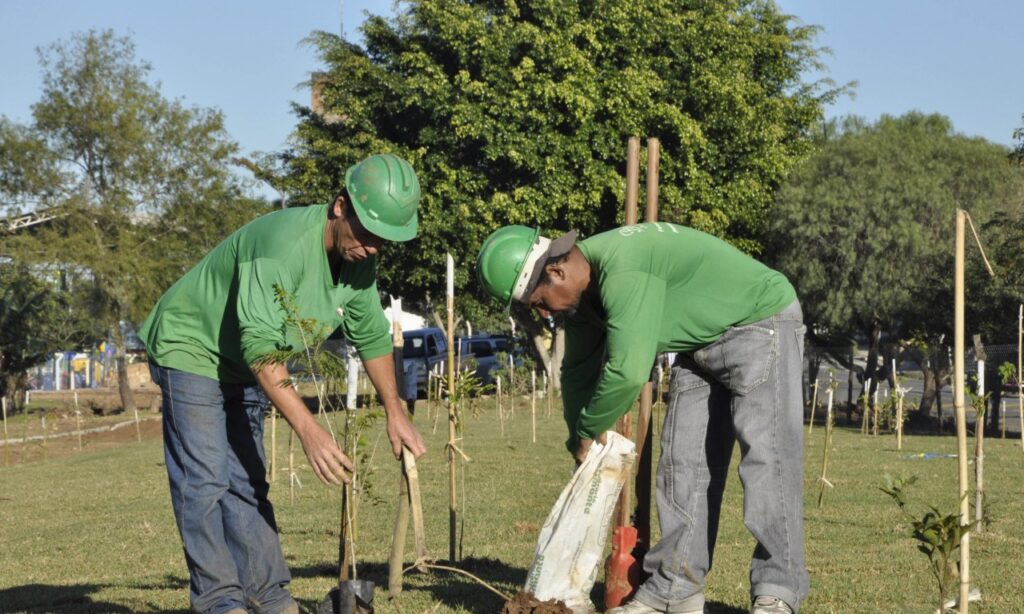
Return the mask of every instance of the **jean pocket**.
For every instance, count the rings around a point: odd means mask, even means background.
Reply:
[[[728,387],[732,392],[742,395],[748,394],[768,380],[778,352],[778,341],[775,329],[756,325],[733,327],[726,334],[723,352],[729,379]]]

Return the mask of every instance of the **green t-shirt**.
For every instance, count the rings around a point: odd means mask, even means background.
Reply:
[[[392,352],[390,326],[381,306],[376,284],[375,256],[359,262],[343,262],[337,282],[333,280],[324,245],[324,232],[327,220],[326,204],[286,209],[263,216],[234,232],[162,295],[138,333],[153,361],[162,366],[233,383],[250,383],[256,381],[248,365],[270,352],[285,348],[300,349],[303,343],[295,326],[285,327],[286,314],[275,298],[275,284],[292,296],[300,318],[314,319],[331,332],[339,327],[365,361]]]
[[[561,375],[565,418],[570,432],[569,448],[575,447],[576,437],[592,438],[612,428],[617,419],[628,411],[648,378],[657,352],[693,351],[716,341],[731,327],[753,323],[780,312],[796,299],[796,292],[785,277],[718,238],[693,229],[666,223],[643,223],[601,233],[576,244],[589,263],[599,289],[600,304],[582,302],[575,316],[565,318],[566,346]]]

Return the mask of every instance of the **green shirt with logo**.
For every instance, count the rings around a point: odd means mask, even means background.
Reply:
[[[286,326],[286,312],[275,296],[275,286],[291,296],[299,318],[314,319],[327,333],[339,328],[365,361],[392,352],[390,326],[381,306],[376,283],[376,259],[372,256],[360,262],[343,262],[337,279],[333,278],[324,245],[327,205],[313,205],[282,210],[258,218],[233,233],[163,294],[138,332],[151,360],[162,366],[233,383],[253,383],[255,379],[249,365],[274,350],[301,349],[304,342],[296,326]]]
[[[601,233],[576,244],[590,265],[599,290],[600,301],[582,301],[577,313],[565,319],[566,345],[561,376],[565,418],[570,432],[569,448],[574,449],[579,437],[590,439],[612,428],[616,421],[629,410],[649,376],[657,352],[688,352],[707,346],[721,337],[730,327],[753,323],[779,313],[796,299],[795,289],[781,273],[773,270],[720,239],[693,229],[666,223],[642,223]]]

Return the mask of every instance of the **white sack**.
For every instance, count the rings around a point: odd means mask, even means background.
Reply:
[[[609,430],[605,446],[595,441],[591,447],[585,460],[576,471],[556,502],[540,532],[535,556],[524,588],[540,600],[561,600],[577,614],[588,614],[596,610],[588,596],[594,584],[609,531],[609,525],[617,498],[625,482],[631,476],[631,468],[636,456],[633,442]]]

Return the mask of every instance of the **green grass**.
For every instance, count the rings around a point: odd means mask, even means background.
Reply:
[[[0,468],[0,612],[185,612],[188,606],[186,569],[169,504],[160,440],[152,439]],[[909,436],[901,453],[890,436],[868,437],[849,429],[836,431],[829,472],[835,487],[827,493],[824,509],[815,508],[823,429],[816,427],[805,448],[807,562],[813,587],[803,612],[932,612],[937,598],[925,556],[917,552],[906,522],[894,504],[877,489],[885,473],[916,474],[920,479],[910,492],[912,501],[951,510],[956,504],[956,459],[922,460],[904,456],[921,452],[954,453],[954,437]],[[518,404],[519,413],[500,436],[492,405],[482,404],[487,411],[481,418],[467,418],[463,450],[472,460],[464,470],[466,501],[462,547],[463,566],[510,594],[524,581],[538,530],[573,467],[563,447],[564,427],[560,417],[538,417],[538,443],[531,445],[528,403]],[[439,605],[435,612],[497,612],[502,600],[466,578],[442,572],[407,575],[405,592],[396,602],[386,599],[386,569],[398,484],[397,465],[391,461],[385,438],[380,438],[370,488],[383,502],[361,508],[360,575],[379,583],[375,603],[378,612],[420,613]],[[985,599],[972,610],[994,612],[1021,611],[1024,600],[1020,519],[1024,517],[1024,453],[1010,440],[987,441],[986,479],[993,522],[986,532],[972,537],[972,576]],[[290,589],[305,611],[313,611],[335,582],[339,493],[316,482],[297,450],[303,488],[297,490],[295,504],[289,504],[287,478],[282,474],[272,489],[284,550],[294,577]],[[734,461],[727,490],[715,564],[706,589],[710,612],[746,612],[749,558],[754,543],[742,524],[742,497]],[[444,449],[447,427],[442,418],[435,435],[422,409],[416,421],[431,450],[419,463],[430,553],[440,560],[448,557],[448,491]],[[279,461],[286,464],[287,427],[279,428]]]

